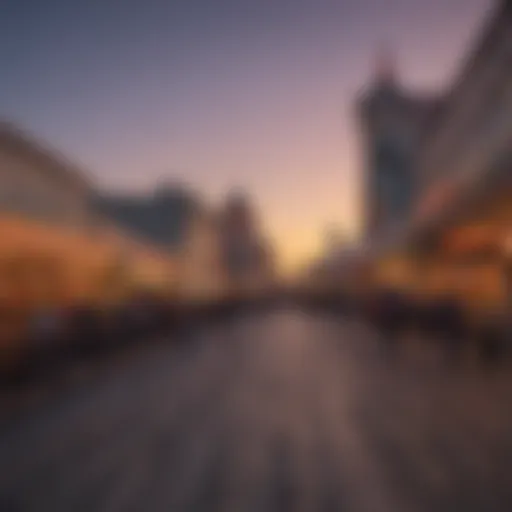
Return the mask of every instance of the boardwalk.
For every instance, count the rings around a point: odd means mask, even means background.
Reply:
[[[400,512],[429,511],[512,511],[512,370],[487,373],[468,360],[455,367],[444,362],[441,350],[411,341],[391,358],[374,334],[362,326],[286,310],[217,327],[211,332],[197,332],[191,345],[156,344],[97,373],[2,428],[0,448],[0,510],[64,512],[119,511],[337,511]]]

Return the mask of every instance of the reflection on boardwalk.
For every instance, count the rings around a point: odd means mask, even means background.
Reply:
[[[512,378],[504,368],[490,375],[468,359],[455,367],[447,365],[436,348],[411,339],[393,359],[383,357],[382,345],[366,327],[319,317],[309,317],[295,311],[282,311],[216,328],[214,332],[197,333],[196,343],[188,347],[156,346],[135,358],[129,358],[61,395],[49,406],[3,428],[0,443],[0,487],[3,497],[25,511],[203,511],[398,511],[510,510],[512,502],[512,411],[509,406]]]

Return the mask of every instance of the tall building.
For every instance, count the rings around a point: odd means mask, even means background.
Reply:
[[[235,288],[239,287],[258,286],[269,279],[272,274],[273,258],[271,249],[267,241],[263,238],[256,214],[247,197],[239,192],[229,196],[219,217],[224,273]]]
[[[448,91],[446,104],[434,127],[425,139],[417,159],[417,172],[422,184],[423,193],[419,202],[414,227],[417,235],[423,230],[426,235],[436,224],[438,233],[444,232],[449,239],[450,228],[458,223],[466,224],[472,216],[474,225],[472,229],[464,229],[454,238],[466,245],[494,239],[494,245],[500,245],[496,240],[500,235],[504,240],[510,231],[512,216],[510,206],[512,155],[512,76],[510,72],[512,61],[512,0],[496,0],[494,8],[490,10],[469,52],[465,57],[453,83]],[[431,233],[426,239],[434,238]]]
[[[482,26],[461,62],[453,81],[446,92],[441,112],[426,129],[415,155],[414,176],[418,199],[415,210],[401,233],[386,248],[384,258],[381,250],[371,254],[374,283],[403,288],[428,297],[451,295],[459,300],[472,327],[480,327],[480,321],[485,323],[499,311],[510,312],[510,257],[509,246],[512,222],[512,55],[512,0],[496,0],[488,11]]]
[[[414,158],[426,129],[443,104],[439,98],[425,97],[407,91],[398,80],[393,62],[389,54],[382,54],[377,61],[376,74],[372,84],[358,100],[358,112],[360,118],[366,171],[365,175],[366,235],[371,237],[386,231],[410,215],[416,198],[418,182],[414,172]]]

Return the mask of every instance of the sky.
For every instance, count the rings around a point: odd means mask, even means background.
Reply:
[[[214,208],[232,186],[249,191],[285,268],[295,268],[320,252],[327,227],[337,226],[350,237],[357,235],[360,226],[362,166],[354,102],[361,89],[373,78],[376,57],[383,44],[393,52],[398,77],[409,87],[433,92],[446,88],[493,1],[487,0],[244,0],[3,0],[0,5],[0,115],[16,122],[55,147],[86,169],[98,186],[109,190],[148,191],[161,181],[183,180],[201,193]]]

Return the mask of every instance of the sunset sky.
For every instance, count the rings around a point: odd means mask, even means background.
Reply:
[[[287,268],[307,260],[318,249],[325,227],[334,223],[353,234],[358,230],[361,173],[352,100],[372,75],[374,56],[383,41],[395,51],[399,75],[408,86],[434,91],[446,85],[457,68],[458,62],[492,2],[486,0],[239,0],[5,0],[0,7],[0,60],[3,72],[0,87],[0,113],[54,145],[89,171],[99,186],[111,189],[148,190],[161,178],[180,178],[200,190],[214,206],[231,186],[242,187],[250,192]]]

